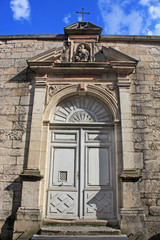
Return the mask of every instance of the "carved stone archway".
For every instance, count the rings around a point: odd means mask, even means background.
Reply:
[[[28,63],[29,67],[35,72],[36,76],[34,80],[34,103],[33,107],[29,148],[29,153],[27,166],[22,175],[23,181],[22,204],[18,211],[19,216],[27,216],[28,221],[24,220],[26,226],[30,227],[33,223],[30,219],[34,210],[34,221],[42,221],[45,217],[45,208],[46,204],[45,191],[45,187],[48,167],[47,162],[49,140],[49,135],[50,127],[56,125],[54,121],[53,115],[59,103],[65,99],[76,95],[90,97],[94,97],[96,102],[101,101],[111,114],[114,126],[115,140],[115,148],[117,193],[117,205],[118,215],[123,230],[127,224],[127,217],[138,216],[143,216],[143,211],[139,205],[138,197],[135,202],[133,196],[137,190],[137,196],[140,196],[139,189],[139,185],[138,181],[140,177],[141,164],[137,165],[142,159],[141,153],[135,153],[132,133],[133,129],[131,107],[130,84],[129,76],[133,71],[137,64],[137,60],[118,51],[110,47],[101,46],[101,49],[96,48],[96,43],[99,38],[99,34],[96,29],[98,35],[94,35],[96,31],[91,31],[93,36],[85,36],[83,30],[81,38],[77,42],[77,37],[72,34],[68,37],[67,50],[62,52],[63,48],[57,49],[52,49],[44,53],[29,60]],[[72,62],[72,58],[75,53],[76,46],[83,41],[87,42],[91,48],[91,62]],[[51,98],[48,97],[49,87],[54,85],[61,86],[59,90],[55,91]],[[88,111],[86,111],[85,119],[94,123],[97,117],[92,114]],[[67,121],[73,121],[75,116],[68,116]],[[62,55],[65,52],[68,63],[64,61]],[[79,110],[79,115],[83,115],[84,111]],[[77,32],[69,28],[69,32],[75,33]],[[125,201],[127,195],[128,201]],[[110,88],[115,90],[107,90]]]
[[[107,105],[98,98],[96,94],[91,95],[87,91],[86,94],[74,94],[71,96],[62,97],[50,115],[50,120],[49,127],[50,131],[49,138],[49,146],[48,169],[46,177],[46,182],[48,182],[47,190],[46,217],[51,218],[66,219],[64,218],[97,219],[117,219],[116,186],[115,142],[115,133],[113,115]],[[58,94],[61,95],[62,89]]]

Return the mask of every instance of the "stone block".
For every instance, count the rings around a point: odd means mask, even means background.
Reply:
[[[10,201],[4,201],[2,204],[2,208],[5,209],[9,210],[10,212],[12,209],[12,202]]]
[[[3,174],[4,170],[3,172],[3,165],[0,165],[0,174]]]
[[[19,117],[21,123],[22,122],[29,122],[27,123],[31,122],[32,116],[31,114],[26,115],[28,114],[23,114],[19,116],[20,118]]]
[[[13,140],[13,143],[12,148],[15,149],[20,149],[24,147],[25,143],[21,142],[22,141]]]
[[[14,65],[14,59],[8,59],[7,61],[5,60],[1,60],[0,58],[0,68],[4,68],[13,67]]]
[[[22,149],[9,149],[8,152],[9,156],[22,156],[24,154],[24,150]]]
[[[5,59],[6,55],[6,53],[2,52],[0,52],[0,59]]]
[[[39,181],[33,182],[35,181],[24,181],[23,184],[23,188],[22,203],[21,203],[23,207],[34,208],[38,207],[38,203],[39,189]]]
[[[126,208],[131,208],[138,207],[136,208],[140,207],[140,202],[139,187],[139,183],[137,182],[123,182],[123,207]]]
[[[18,130],[12,130],[8,133],[9,139],[14,140],[22,140],[23,132],[24,131]]]
[[[48,50],[56,47],[57,48],[62,47],[63,46],[62,42],[45,42],[44,45],[44,50]]]
[[[14,75],[15,74],[16,76],[17,72],[17,69],[13,67],[8,68],[4,69],[4,74],[9,75]]]
[[[145,217],[144,212],[135,208],[134,210],[134,208],[131,210],[126,211],[122,209],[122,216],[121,225],[122,233],[126,233],[129,237],[129,239],[141,239],[146,240],[146,228]]]
[[[28,105],[26,106],[30,105],[30,96],[24,96],[20,98],[20,105],[23,106],[24,104],[24,106]]]
[[[19,68],[17,67],[26,68],[27,67],[27,63],[25,59],[16,59],[15,62],[15,67],[16,67]]]
[[[12,165],[16,164],[17,160],[16,157],[4,156],[1,155],[0,158],[0,164],[6,165],[9,164],[7,165]]]
[[[29,107],[27,106],[15,106],[15,114],[28,114],[29,110]]]
[[[153,206],[149,207],[149,213],[153,216],[160,216],[160,206]]]
[[[134,167],[138,169],[143,169],[143,164],[144,166],[143,159],[143,153],[139,152],[135,152],[137,153],[134,153],[134,157],[135,165]]]
[[[28,52],[22,53],[21,54],[22,59],[29,59],[34,56],[35,52],[33,50],[32,52]]]
[[[21,88],[17,88],[19,89],[13,89],[12,88],[11,93],[13,97],[20,96],[22,95],[22,90],[24,89]]]
[[[16,53],[10,52],[12,53],[6,53],[6,58],[9,59],[17,59],[21,58],[21,53],[14,52]]]

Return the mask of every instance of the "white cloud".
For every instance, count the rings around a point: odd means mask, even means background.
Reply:
[[[82,17],[80,16],[78,16],[78,22],[82,22]]]
[[[133,11],[129,13],[125,13],[124,6],[125,5],[129,4],[129,1],[124,0],[126,1],[121,2],[121,6],[118,2],[116,4],[112,2],[109,0],[98,0],[98,5],[100,9],[101,15],[102,15],[105,26],[104,31],[108,34],[140,34],[140,31],[142,27],[142,18],[139,12],[137,11]]]
[[[153,20],[154,19],[160,18],[160,4],[157,4],[157,6],[153,6],[153,5],[149,7],[149,12]]]
[[[63,21],[67,24],[70,22],[71,14],[69,14],[63,18]]]
[[[143,20],[139,13],[135,11],[136,12],[133,12],[128,16],[126,18],[128,24],[127,25],[127,26],[129,30],[129,34],[133,35],[136,34],[140,34],[140,33],[142,29],[142,24]]]
[[[154,28],[153,30],[148,30],[147,36],[148,35],[160,35],[160,23],[157,23]]]
[[[21,19],[29,20],[30,18],[30,14],[31,10],[30,7],[29,0],[11,0],[10,5],[11,8],[13,12],[13,18],[16,20],[23,20]]]
[[[144,6],[146,6],[150,5],[151,0],[140,0],[140,4]],[[153,0],[153,1],[154,1],[155,0]]]
[[[110,0],[98,0],[98,5],[104,24],[104,33],[107,34],[115,34],[148,35],[160,35],[160,4],[159,0],[137,0],[134,4],[132,0],[118,0],[114,1]]]

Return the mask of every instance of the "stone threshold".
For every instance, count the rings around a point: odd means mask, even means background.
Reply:
[[[81,237],[83,236],[69,237],[64,237],[48,236],[43,236],[35,235],[30,239],[33,240],[43,240],[41,239],[46,240],[128,240],[127,236],[125,235],[119,235],[111,236],[113,235],[103,236],[99,236],[101,235],[94,237],[96,236],[85,236]]]

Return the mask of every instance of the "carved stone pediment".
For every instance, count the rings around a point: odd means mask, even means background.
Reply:
[[[96,52],[95,57],[95,62],[116,62],[114,61],[119,62],[117,61],[122,62],[139,62],[136,59],[129,56],[111,47],[108,47],[102,46],[101,50]]]
[[[96,53],[93,53],[89,44],[83,42],[75,45],[74,53],[71,57],[71,51],[70,46],[65,43],[63,47],[58,48],[54,48],[36,56],[28,60],[28,65],[35,71],[43,72],[54,71],[62,73],[63,69],[65,73],[70,72],[77,72],[82,71],[84,67],[88,69],[87,71],[93,72],[104,72],[113,71],[124,74],[128,74],[132,73],[136,66],[139,61],[111,47],[102,46],[101,49],[97,49]]]
[[[64,40],[62,47],[56,48],[51,49],[28,60],[28,65],[36,72],[43,74],[54,72],[61,74],[63,73],[67,74],[76,73],[74,74],[84,73],[84,69],[87,74],[101,74],[104,72],[114,72],[127,75],[133,72],[138,62],[137,60],[111,47],[104,47],[100,41],[100,37],[102,30],[102,28],[92,23],[88,22],[76,22],[64,28],[64,32],[66,36],[66,40]]]
[[[75,35],[78,34],[83,35],[87,34],[88,35],[100,35],[102,31],[102,28],[92,23],[88,22],[77,22],[75,23],[74,23],[64,28],[64,31],[66,35],[73,35],[71,34]]]
[[[44,52],[36,56],[31,58],[27,61],[30,66],[31,63],[35,63],[39,64],[37,63],[47,62],[49,63],[50,62],[52,63],[57,61],[60,60],[61,54],[62,56],[63,47],[59,47],[61,48],[54,48]]]
[[[55,48],[52,49],[40,54],[36,56],[31,58],[27,61],[29,65],[35,65],[39,63],[54,63],[69,62],[69,46],[65,47]],[[98,50],[95,54],[95,62],[132,62],[136,63],[139,61],[111,47],[108,47],[102,46],[101,50]],[[89,48],[87,48],[85,43],[82,43],[77,49],[79,50],[80,47],[89,52]],[[84,61],[87,61],[88,59],[89,54],[83,54],[86,55],[86,60],[84,56]],[[76,56],[77,55],[80,54],[77,50]]]

